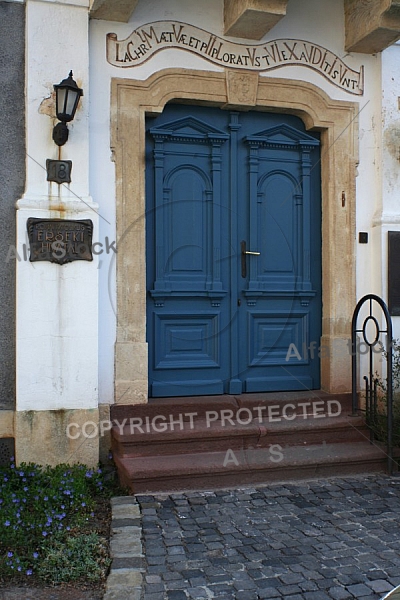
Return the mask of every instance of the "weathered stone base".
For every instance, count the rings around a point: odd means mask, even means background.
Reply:
[[[103,465],[112,464],[109,456],[111,449],[111,431],[110,408],[110,404],[99,404],[98,411],[99,409],[99,460]]]
[[[0,438],[14,437],[14,418],[15,412],[12,410],[0,410]]]
[[[147,343],[135,342],[118,342],[115,347],[116,369],[115,400],[116,404],[142,404],[147,402],[148,394],[148,348]]]
[[[346,393],[351,391],[351,346],[350,327],[348,336],[322,336],[320,353],[321,361],[321,375],[322,389],[332,394],[341,393]]]
[[[99,458],[99,439],[98,435],[99,413],[97,409],[77,409],[45,411],[16,411],[15,416],[15,428],[16,460],[17,464],[24,462],[32,462],[37,464],[54,466],[61,463],[71,464],[82,463],[91,466],[97,465]]]

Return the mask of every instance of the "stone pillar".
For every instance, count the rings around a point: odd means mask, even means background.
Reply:
[[[91,219],[93,223],[93,241],[98,241],[98,208],[89,195],[89,136],[88,126],[89,92],[88,0],[48,1],[26,0],[26,123],[27,173],[25,194],[17,203],[17,393],[15,422],[17,462],[32,461],[43,464],[56,464],[61,462],[95,464],[98,459],[98,438],[96,434],[98,423],[98,276],[96,256],[92,262],[80,260],[61,265],[47,261],[29,262],[27,248],[27,218]],[[67,77],[70,69],[79,87],[84,91],[75,118],[69,125],[69,141],[59,149],[52,140],[52,130],[56,122],[53,85]],[[46,159],[72,160],[72,180],[70,184],[48,183],[46,173]]]
[[[400,94],[399,90],[400,78],[399,62],[400,58],[400,44],[398,43],[383,51],[382,56],[382,202],[377,202],[372,231],[372,242],[377,251],[374,257],[375,263],[375,272],[380,275],[374,283],[374,291],[387,302],[388,298],[388,231],[400,232],[399,198],[400,172],[399,166],[400,160],[399,151],[400,129]],[[393,317],[394,338],[400,338],[400,317]]]

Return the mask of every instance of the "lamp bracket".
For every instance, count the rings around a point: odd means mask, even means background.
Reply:
[[[62,146],[67,142],[69,133],[68,128],[66,124],[62,122],[60,122],[53,128],[53,132],[52,137],[56,145],[61,146]]]

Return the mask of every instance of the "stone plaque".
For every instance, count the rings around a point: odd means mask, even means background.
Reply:
[[[257,99],[257,94],[259,77],[258,73],[244,73],[229,71],[226,72],[227,82],[227,86],[228,104],[231,105],[248,106],[252,107],[256,105]]]
[[[93,222],[89,219],[81,220],[48,219],[30,218],[27,221],[27,226],[30,249],[30,261],[49,261],[62,265],[77,260],[93,261],[92,250]]]

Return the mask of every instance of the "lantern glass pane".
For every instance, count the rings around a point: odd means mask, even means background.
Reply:
[[[58,88],[56,92],[57,96],[57,115],[64,114],[65,110],[66,90],[62,88]]]
[[[77,92],[74,91],[70,89],[68,92],[65,110],[66,115],[68,115],[68,117],[72,117],[74,113],[75,104],[78,96]]]

